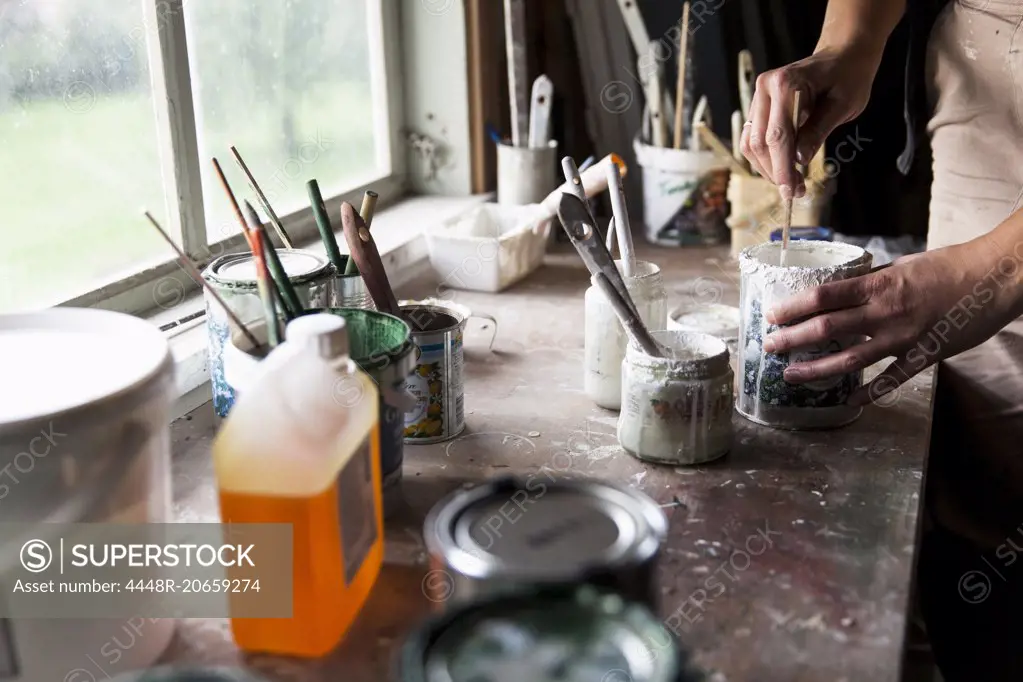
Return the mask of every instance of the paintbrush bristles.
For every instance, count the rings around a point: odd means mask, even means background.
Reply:
[[[172,239],[147,209],[143,214],[155,229],[177,254],[183,267],[200,288],[208,292],[225,312],[231,321],[256,348],[260,345],[258,341],[226,303],[219,294],[203,277],[192,261]]]

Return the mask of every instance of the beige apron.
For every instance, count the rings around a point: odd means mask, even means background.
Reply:
[[[932,142],[934,179],[932,187],[928,249],[963,243],[991,230],[1020,207],[1023,184],[1023,1],[993,0],[961,0],[946,7],[933,29],[928,50],[928,92],[934,113],[927,127]],[[929,506],[935,522],[986,546],[998,545],[1023,519],[1023,344],[1023,321],[1021,317],[982,345],[944,362],[939,368],[928,485]]]

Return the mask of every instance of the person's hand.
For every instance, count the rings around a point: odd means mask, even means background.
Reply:
[[[758,77],[750,111],[750,120],[745,123],[740,140],[740,149],[756,172],[778,185],[782,198],[802,197],[805,193],[805,183],[793,163],[808,164],[833,129],[861,114],[869,99],[871,85],[877,70],[880,56],[871,50],[846,48],[842,50],[821,50],[810,57],[781,68],[763,73]],[[796,91],[801,97],[798,138],[793,126],[793,110]]]
[[[1014,317],[1016,307],[1006,293],[1015,283],[1021,264],[1000,250],[989,240],[981,238],[967,243],[901,258],[892,265],[855,278],[830,283],[795,294],[766,311],[767,322],[778,325],[804,320],[770,334],[764,341],[765,352],[782,353],[835,339],[866,336],[869,340],[820,359],[791,365],[783,373],[786,383],[806,383],[857,371],[890,356],[897,358],[868,385],[860,388],[848,402],[860,406],[889,392],[934,363],[976,346],[991,337]],[[1008,259],[1016,269],[1010,276],[1001,266]]]

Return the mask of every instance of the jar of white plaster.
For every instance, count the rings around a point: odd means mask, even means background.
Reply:
[[[621,408],[622,389],[622,364],[628,343],[628,338],[616,314],[604,295],[597,287],[591,286],[585,293],[584,382],[585,393],[600,407],[617,411]],[[656,264],[636,260],[634,276],[623,279],[644,324],[651,330],[662,330],[666,324],[667,310],[667,298],[660,269]],[[621,261],[617,260],[615,265],[622,271]]]
[[[859,247],[839,242],[793,241],[789,243],[785,266],[780,264],[781,245],[777,241],[747,248],[740,255],[740,374],[737,410],[750,421],[768,426],[797,430],[840,427],[854,421],[863,410],[846,404],[849,397],[862,384],[862,371],[805,384],[791,384],[784,381],[783,372],[791,364],[809,361],[839,352],[863,341],[861,335],[833,339],[821,344],[780,354],[764,353],[763,338],[779,328],[764,321],[763,311],[798,292],[830,282],[867,274],[871,265],[871,254]]]
[[[667,357],[655,358],[630,344],[622,370],[623,402],[617,430],[620,445],[627,451],[641,460],[678,465],[689,465],[715,460],[730,451],[732,439],[733,376],[726,342],[707,334],[660,330],[652,335],[668,349]]]

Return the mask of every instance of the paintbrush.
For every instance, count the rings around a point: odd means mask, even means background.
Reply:
[[[674,129],[674,149],[681,149],[682,142],[685,137],[683,112],[684,106],[689,26],[690,4],[687,0],[683,6],[679,44],[678,71],[676,90],[676,97]]]
[[[250,228],[260,239],[265,248],[264,259],[284,303],[285,315],[289,320],[302,315],[304,311],[303,306],[277,253],[270,240],[269,236],[253,206],[246,200],[244,204]]]
[[[315,221],[328,258],[338,273],[343,273],[345,269],[345,264],[340,253],[337,242],[331,227],[328,213],[316,179],[307,181],[307,191],[313,211]]]
[[[248,223],[239,206],[232,190],[220,165],[218,160],[214,157],[212,160],[213,165],[234,213],[245,236],[250,246],[250,250],[254,251],[255,245],[248,229]],[[288,310],[289,306],[289,301],[283,289],[278,292],[282,301],[285,314],[289,316],[293,313],[297,315],[301,309],[300,305],[297,310]],[[287,281],[288,288],[290,288],[290,281]],[[276,257],[276,251],[274,250],[273,256]],[[257,218],[257,222],[262,223]]]
[[[239,153],[235,146],[231,146],[230,151],[236,163],[242,171],[250,187],[257,197],[259,202],[271,221],[283,246],[288,249],[294,249],[293,245],[282,224],[275,212]]]
[[[225,302],[219,294],[202,276],[197,268],[183,251],[170,237],[148,210],[143,214],[163,238],[177,254],[183,267],[193,280],[202,288],[206,290],[223,309],[231,322],[237,327],[256,348],[261,345],[256,338],[247,328],[236,314]]]
[[[365,224],[366,230],[370,229],[375,212],[375,208],[378,200],[378,194],[368,189],[364,195],[363,200],[359,214]],[[359,269],[355,260],[350,255],[344,273],[346,275],[354,275],[359,274]]]
[[[782,244],[779,262],[780,265],[785,265],[787,251],[789,242],[793,208],[793,204],[792,191],[790,190],[788,197],[784,199],[784,221],[782,227]],[[795,137],[797,140],[799,126],[801,102],[801,92],[797,90],[794,96],[793,116],[792,120]]]
[[[281,335],[279,327],[279,320],[271,291],[271,280],[268,272],[262,235],[256,227],[259,223],[258,216],[256,221],[246,228],[246,234],[252,247],[256,274],[257,287],[263,307],[268,335],[268,342],[271,347],[276,347],[281,342]]]
[[[593,283],[602,291],[621,322],[626,332],[632,341],[647,354],[653,357],[664,358],[664,351],[650,333],[640,318],[632,313],[618,291],[604,274],[598,272],[592,276]]]
[[[631,230],[624,187],[617,165],[610,163],[607,167],[607,178],[613,214],[623,273],[625,277],[634,277],[636,267]]]

